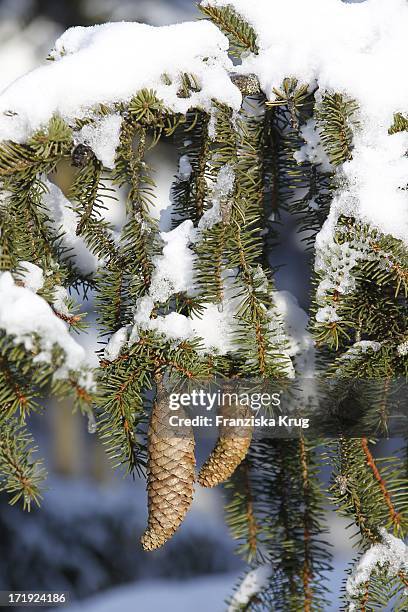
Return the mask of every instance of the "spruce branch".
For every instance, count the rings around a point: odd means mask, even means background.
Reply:
[[[317,119],[321,135],[322,143],[326,150],[332,164],[336,166],[352,158],[352,149],[353,131],[358,127],[359,123],[356,117],[358,106],[356,102],[347,98],[340,94],[325,94],[317,113]]]
[[[259,53],[256,41],[256,34],[252,27],[248,24],[230,7],[216,7],[209,5],[201,5],[199,7],[203,14],[211,19],[230,40],[232,53],[239,56],[244,51],[249,51],[255,54]]]
[[[45,472],[41,465],[41,460],[34,459],[34,455],[37,449],[33,444],[33,439],[26,429],[14,420],[9,420],[0,425],[0,491],[5,491],[11,496],[10,503],[15,504],[22,500],[24,510],[30,511],[32,503],[39,505],[41,497],[40,487],[45,477]]]
[[[401,528],[401,522],[402,518],[400,513],[396,509],[392,501],[390,493],[384,480],[381,475],[374,458],[369,448],[367,437],[361,439],[361,444],[366,460],[367,464],[371,470],[380,488],[383,497],[388,509],[391,522],[397,534]]]
[[[178,141],[179,155],[179,165],[186,159],[192,170],[186,175],[177,175],[172,187],[171,192],[178,224],[181,220],[192,219],[196,226],[199,222],[207,206],[208,194],[208,182],[211,178],[212,174],[209,162],[211,155],[211,140],[209,134],[209,125],[210,119],[207,113],[203,112],[191,111],[186,115],[186,121],[176,132],[176,137]]]
[[[311,587],[312,571],[312,562],[310,556],[311,525],[310,523],[311,517],[310,513],[311,509],[311,500],[310,481],[307,452],[305,442],[302,436],[299,442],[299,450],[302,476],[303,492],[305,503],[303,522],[304,530],[304,559],[302,573],[304,593],[304,608],[305,612],[310,612],[313,601],[313,591]]]
[[[394,116],[394,121],[392,125],[389,129],[388,131],[390,135],[408,130],[408,117],[407,117],[400,113],[396,113]]]
[[[408,256],[405,243],[361,220],[351,207],[315,240],[328,216],[335,196],[346,192],[340,166],[358,155],[359,108],[355,100],[337,92],[316,92],[311,85],[290,77],[273,89],[274,100],[267,100],[256,74],[225,73],[225,82],[236,96],[235,84],[245,99],[240,112],[205,96],[206,79],[184,68],[182,73],[162,74],[157,90],[142,88],[131,97],[110,104],[98,103],[68,124],[57,115],[23,143],[0,143],[0,270],[10,273],[17,286],[24,286],[22,262],[39,265],[45,280],[38,293],[52,308],[55,318],[78,331],[85,326],[72,302],[57,307],[55,288],[95,289],[98,321],[103,336],[123,332],[113,350],[100,351],[97,395],[87,379],[92,370],[55,373],[64,360],[64,350],[54,345],[49,361],[37,365],[41,337],[33,333],[29,350],[16,336],[0,335],[0,487],[27,508],[39,501],[43,472],[23,422],[48,392],[59,397],[70,396],[84,414],[91,415],[96,404],[99,434],[114,464],[136,474],[148,468],[149,519],[142,543],[147,550],[158,548],[176,532],[191,504],[194,484],[194,440],[190,428],[183,439],[166,430],[169,408],[163,382],[212,380],[216,376],[286,380],[293,370],[286,331],[275,306],[273,276],[269,261],[272,245],[280,240],[275,220],[294,214],[304,238],[317,250],[312,325],[319,368],[333,383],[337,419],[344,420],[345,405],[370,405],[366,422],[386,429],[393,378],[408,376],[407,335]],[[364,554],[383,540],[383,526],[403,537],[407,529],[408,495],[402,458],[376,457],[367,438],[345,439],[327,443],[329,453],[322,461],[320,441],[251,439],[252,432],[223,431],[199,475],[199,482],[210,487],[228,479],[227,521],[253,571],[268,565],[262,585],[242,607],[249,610],[324,610],[327,605],[325,580],[332,559],[325,536],[324,500],[319,471],[323,462],[332,464],[331,496],[338,512],[351,521]],[[159,301],[152,291],[152,280],[159,269],[164,246],[154,212],[156,187],[148,160],[152,149],[165,138],[178,143],[179,169],[172,188],[173,228],[186,221],[195,226],[186,248],[191,252],[191,282]],[[67,206],[77,218],[77,234],[97,260],[97,272],[81,274],[66,243],[67,226],[54,230],[51,208],[46,206],[47,177],[69,161],[76,168]],[[357,593],[355,600],[362,610],[391,603],[406,610],[407,575],[403,567],[389,577],[386,568],[377,568]],[[258,31],[231,7],[204,5],[201,10],[229,37],[232,55],[258,54]],[[95,127],[114,114],[121,126],[112,173],[107,171],[90,145],[78,144],[74,136],[85,126]],[[195,335],[194,323],[212,309],[226,309],[232,319],[221,325],[231,344],[218,350]],[[107,181],[127,190],[126,221],[119,236],[106,220],[103,198],[111,194]],[[137,321],[139,299],[148,297],[154,302],[146,321]],[[407,130],[407,117],[399,111],[389,129],[389,135]],[[173,316],[188,331],[166,335],[167,316]],[[368,379],[371,392],[352,389],[351,379]],[[216,59],[211,56],[202,58],[206,71]],[[157,393],[152,407],[149,393],[155,385]],[[186,114],[171,110],[166,104],[187,110]],[[150,421],[147,444],[144,427]]]
[[[238,554],[242,555],[246,559],[249,564],[255,561],[259,553],[259,538],[261,533],[261,529],[256,514],[256,501],[254,497],[253,484],[251,476],[253,472],[251,465],[250,457],[246,457],[238,467],[230,479],[225,485],[227,496],[227,502],[225,506],[226,520],[231,532],[233,538],[241,542],[237,550]]]

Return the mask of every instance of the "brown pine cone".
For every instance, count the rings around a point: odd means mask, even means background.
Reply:
[[[169,425],[170,410],[167,395],[161,381],[158,381],[156,398],[151,415],[148,434],[148,526],[141,539],[142,546],[146,550],[152,550],[161,547],[177,530],[184,518],[192,502],[195,476],[194,436],[191,428],[184,428],[179,436],[175,436]]]
[[[252,427],[244,427],[240,426],[234,427],[222,426],[215,446],[209,457],[200,470],[198,477],[199,484],[204,487],[214,487],[230,478],[239,464],[243,461],[247,454],[252,438]],[[234,406],[221,408],[221,414],[227,418],[246,418],[250,416],[251,412],[247,406],[238,407]]]

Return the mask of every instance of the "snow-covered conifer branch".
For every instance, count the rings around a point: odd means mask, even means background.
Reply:
[[[47,63],[11,84],[0,96],[0,426],[10,442],[0,450],[0,487],[32,500],[39,495],[28,442],[20,445],[14,418],[23,421],[50,389],[59,395],[73,394],[85,413],[96,403],[99,433],[114,464],[134,473],[150,465],[149,549],[160,544],[175,530],[158,530],[158,500],[166,497],[157,472],[161,457],[150,434],[147,450],[143,426],[151,411],[150,392],[165,380],[209,380],[215,376],[287,380],[316,374],[336,379],[332,389],[343,400],[365,402],[348,381],[364,376],[370,381],[369,415],[385,425],[392,378],[407,376],[408,209],[407,205],[408,89],[400,73],[400,59],[407,50],[408,7],[403,0],[368,0],[348,5],[338,0],[289,0],[271,5],[270,0],[205,0],[200,8],[209,19],[160,28],[126,22],[68,29],[57,41]],[[325,606],[324,581],[331,557],[321,536],[325,529],[318,462],[321,443],[304,440],[254,440],[247,458],[229,485],[228,521],[254,571],[230,605],[314,610]],[[352,597],[385,581],[397,543],[380,529],[391,528],[404,538],[408,503],[400,459],[378,460],[365,437],[329,443],[327,461],[333,468],[332,496],[339,512],[352,519],[368,552],[348,585]],[[308,317],[287,292],[275,290],[270,260],[280,239],[279,222],[294,214],[314,256],[313,303]],[[98,353],[99,369],[73,333],[85,326],[71,292],[94,290],[96,314],[104,346]],[[154,147],[164,140],[177,143],[179,163],[168,206],[159,199],[155,177]],[[188,498],[191,502],[194,459],[189,441],[185,449]],[[369,550],[387,573],[373,577]],[[173,478],[180,485],[184,467],[177,465]],[[165,411],[150,420],[153,434]],[[182,503],[174,511],[181,518],[187,509]],[[33,484],[23,492],[21,475]],[[112,209],[120,212],[114,223]]]

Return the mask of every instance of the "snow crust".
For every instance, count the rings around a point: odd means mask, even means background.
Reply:
[[[69,29],[57,40],[52,55],[54,60],[30,72],[10,85],[0,97],[0,141],[9,139],[22,143],[36,130],[45,125],[55,113],[67,120],[88,115],[95,106],[102,103],[108,106],[118,102],[127,102],[143,88],[155,90],[158,97],[172,110],[184,113],[191,107],[210,109],[212,98],[216,99],[236,109],[240,106],[242,97],[238,89],[229,79],[228,73],[233,67],[227,53],[228,39],[209,21],[198,21],[159,27],[130,22],[110,23],[87,27],[74,27]],[[191,93],[190,98],[181,98],[177,95],[181,82],[180,77],[182,73],[194,74],[200,87],[199,91]],[[163,78],[164,74],[172,81],[168,86]],[[7,110],[17,114],[10,116]]]
[[[16,285],[12,276],[9,272],[2,272],[0,276],[0,329],[4,330],[7,334],[14,337],[16,344],[23,344],[27,351],[33,350],[36,346],[35,338],[38,338],[38,344],[40,351],[33,360],[37,362],[50,363],[52,358],[52,349],[56,345],[62,349],[65,355],[64,365],[54,374],[58,378],[65,378],[71,370],[76,371],[87,368],[88,362],[85,350],[69,334],[66,324],[55,315],[46,301],[28,288]],[[84,376],[83,380],[84,386],[89,389],[93,388],[94,384],[92,377]]]
[[[275,99],[274,88],[279,89],[284,78],[295,77],[301,83],[319,86],[320,96],[326,91],[340,92],[357,101],[360,107],[360,127],[354,137],[353,159],[345,163],[341,169],[346,186],[341,188],[337,211],[351,214],[408,243],[408,209],[407,194],[404,190],[408,173],[408,133],[388,134],[395,112],[406,114],[408,107],[408,81],[400,76],[401,58],[408,56],[408,4],[403,0],[367,0],[361,3],[346,4],[340,0],[287,0],[273,3],[273,11],[270,0],[204,0],[203,5],[230,6],[253,27],[257,36],[258,55],[249,53],[235,70],[245,74],[256,74],[266,95],[271,99]],[[291,25],[276,28],[277,23]]]

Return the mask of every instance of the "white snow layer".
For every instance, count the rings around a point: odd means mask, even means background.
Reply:
[[[36,265],[27,261],[23,261],[19,263],[20,278],[25,287],[29,289],[35,293],[43,287],[44,283],[44,279],[43,270]]]
[[[348,579],[346,585],[346,590],[347,594],[350,599],[358,597],[361,589],[369,580],[372,573],[378,567],[386,569],[387,573],[390,578],[396,575],[399,571],[408,572],[408,549],[404,541],[391,535],[384,528],[380,528],[380,532],[383,542],[372,545],[363,555]],[[351,601],[349,607],[350,612],[358,609]]]
[[[235,174],[233,169],[230,164],[225,164],[219,170],[212,194],[212,207],[205,211],[199,222],[198,227],[200,231],[211,228],[214,225],[222,220],[222,212],[221,208],[224,200],[228,199],[233,189],[235,181]],[[227,207],[227,201],[223,203]]]
[[[127,327],[122,327],[113,334],[110,339],[104,351],[104,356],[107,360],[112,361],[117,359],[122,349],[126,343],[128,339],[128,331]]]
[[[229,280],[225,278],[224,285],[224,298],[221,304],[206,304],[200,315],[193,314],[189,317],[176,313],[150,318],[155,302],[148,296],[140,298],[137,302],[134,320],[135,325],[129,340],[130,345],[139,339],[138,330],[150,330],[165,335],[168,339],[177,343],[184,340],[200,337],[203,352],[215,352],[219,354],[225,354],[237,348],[233,338],[238,329],[238,324],[235,318],[240,302],[236,295],[237,291]]]
[[[361,3],[346,4],[340,0],[288,0],[284,2],[267,0],[204,0],[203,5],[230,6],[253,27],[257,36],[258,54],[248,54],[235,69],[245,74],[254,73],[258,76],[263,90],[270,99],[274,98],[273,88],[279,88],[284,77],[296,77],[301,83],[318,84],[320,92],[331,91],[343,93],[356,100],[360,106],[360,127],[355,135],[353,158],[341,167],[348,184],[342,188],[337,212],[351,214],[408,243],[408,208],[407,193],[404,189],[408,174],[408,159],[405,154],[408,148],[408,133],[389,135],[388,130],[397,111],[406,114],[408,107],[408,80],[400,78],[401,58],[408,56],[408,3],[404,0],[367,0]],[[276,23],[291,25],[277,28]]]
[[[76,235],[76,230],[80,219],[73,209],[71,203],[65,196],[59,187],[44,177],[43,182],[47,190],[43,195],[42,200],[43,204],[48,210],[50,214],[50,223],[59,234],[63,229],[62,242],[69,252],[67,254],[72,256],[75,264],[82,273],[87,274],[95,271],[98,261],[96,257],[89,251],[83,238]]]
[[[52,358],[52,349],[56,344],[62,349],[65,355],[64,365],[54,374],[58,378],[65,378],[70,371],[76,371],[87,368],[88,362],[85,350],[69,334],[66,324],[55,315],[46,301],[28,288],[16,285],[11,274],[3,271],[0,275],[0,329],[4,330],[8,335],[14,336],[16,344],[22,343],[27,351],[31,351],[38,345],[40,350],[33,361],[50,363]],[[83,383],[88,389],[93,388],[94,384],[91,377],[83,376]]]
[[[166,106],[183,114],[191,107],[200,107],[210,109],[212,99],[216,99],[236,109],[240,106],[242,97],[237,87],[230,81],[228,73],[232,68],[232,63],[228,57],[228,40],[209,20],[158,27],[135,23],[109,23],[88,27],[74,27],[69,29],[57,40],[53,53],[54,60],[34,70],[12,83],[0,97],[0,140],[26,141],[32,132],[45,125],[55,113],[68,120],[87,115],[98,104],[112,105],[117,102],[127,102],[143,88],[153,89]],[[200,91],[192,92],[189,98],[177,97],[182,73],[193,74],[198,82]],[[167,76],[172,81],[169,86],[163,76]]]
[[[406,342],[401,343],[397,348],[398,355],[402,357],[408,355],[408,341],[404,341]]]
[[[117,113],[98,119],[94,123],[85,125],[75,136],[76,144],[83,144],[88,146],[92,149],[96,156],[107,169],[114,169],[115,165],[115,158],[116,150],[120,142],[120,132],[122,121],[122,117]]]
[[[369,261],[384,254],[380,253],[374,254],[370,248],[368,241],[362,239],[357,235],[349,241],[340,244],[335,241],[334,228],[331,224],[332,218],[330,215],[323,229],[317,237],[316,244],[315,271],[323,276],[317,288],[316,295],[320,308],[316,312],[316,321],[323,324],[336,322],[340,320],[337,310],[337,302],[333,302],[332,294],[336,292],[342,295],[350,294],[355,290],[356,284],[354,269],[361,261]]]
[[[174,343],[195,338],[201,338],[201,349],[204,353],[215,352],[222,355],[238,350],[237,337],[239,326],[237,315],[242,299],[240,288],[236,283],[234,270],[225,270],[223,281],[223,297],[220,304],[206,303],[199,314],[193,314],[189,317],[174,312],[166,315],[151,316],[156,304],[164,303],[177,293],[184,292],[188,295],[194,295],[196,291],[195,254],[191,247],[201,238],[201,228],[195,229],[191,220],[186,220],[170,232],[161,232],[163,244],[162,254],[152,259],[155,266],[148,294],[138,299],[135,308],[133,329],[122,328],[113,335],[105,349],[104,357],[112,361],[116,359],[126,344],[131,345],[139,340],[139,332],[149,330],[161,334]],[[288,292],[274,292],[271,296],[272,307],[269,312],[271,339],[283,355],[283,365],[289,376],[293,376],[294,372],[291,357],[304,351],[302,370],[313,372],[314,349],[312,339],[306,330],[307,316]],[[226,166],[214,189],[214,202],[220,202],[220,198],[229,194],[234,182],[234,176],[230,168]],[[268,287],[266,278],[260,266],[258,272],[265,281],[267,292]],[[209,217],[205,226],[211,226]]]
[[[374,352],[378,352],[381,348],[381,343],[374,341],[369,341],[365,340],[363,341],[359,341],[355,343],[343,357],[343,358],[361,353],[367,353],[368,349]]]
[[[295,358],[295,362],[298,370],[298,374],[303,377],[312,377],[315,370],[315,350],[313,337],[308,330],[308,315],[299,305],[297,300],[289,291],[273,291],[273,300],[284,327],[285,339],[288,344],[287,353],[290,358]]]
[[[199,314],[193,314],[189,317],[174,312],[167,315],[161,315],[151,318],[156,303],[164,303],[177,293],[184,292],[188,295],[194,295],[196,291],[195,282],[195,269],[196,255],[190,247],[201,238],[201,228],[195,229],[191,220],[186,220],[173,230],[161,233],[163,244],[162,254],[152,259],[155,266],[148,294],[137,300],[134,317],[134,325],[128,341],[130,345],[139,340],[139,330],[149,330],[164,335],[167,339],[176,343],[188,339],[201,338],[202,351],[224,354],[238,349],[237,338],[239,323],[236,316],[242,300],[240,289],[236,284],[234,270],[225,270],[223,282],[223,298],[220,304],[207,303]],[[270,331],[276,345],[281,347],[289,375],[294,374],[289,352],[284,347],[286,340],[284,329],[273,306],[270,311]],[[226,165],[214,189],[214,202],[220,202],[221,197],[229,194],[234,181],[232,170]],[[116,359],[125,344],[124,335],[119,335],[120,342],[115,334],[105,351],[105,357],[110,360]],[[284,316],[298,306],[285,298],[282,292],[281,303],[286,303]],[[210,215],[205,226],[211,226]],[[291,349],[295,352],[296,341]],[[259,273],[264,274],[260,267]]]
[[[171,611],[218,612],[225,610],[225,601],[229,594],[236,575],[222,574],[220,575],[210,575],[181,581],[173,580],[143,580],[105,591],[98,595],[74,603],[66,609],[70,612],[128,612],[136,612],[140,611],[157,612]]]
[[[224,298],[222,304],[207,304],[200,315],[193,315],[188,318],[183,315],[176,313],[150,318],[154,307],[156,303],[164,303],[176,293],[185,292],[190,295],[195,295],[195,274],[194,265],[197,258],[190,246],[199,239],[200,233],[193,225],[192,221],[186,220],[170,232],[162,232],[163,247],[162,254],[154,258],[155,269],[152,276],[152,280],[148,295],[137,300],[134,318],[134,327],[129,339],[130,344],[138,340],[139,336],[138,331],[143,330],[155,331],[166,336],[169,340],[177,342],[198,337],[202,338],[203,351],[215,351],[223,355],[234,348],[233,334],[237,327],[235,317],[240,300],[235,297],[236,291],[233,287],[231,282],[225,279]]]
[[[190,177],[193,169],[192,168],[188,155],[182,155],[179,160],[179,164],[178,177],[180,181],[187,181]]]
[[[300,128],[301,135],[305,141],[305,144],[299,150],[294,153],[294,157],[297,162],[300,163],[304,161],[308,161],[316,165],[321,165],[321,170],[324,172],[332,172],[333,168],[323,147],[320,140],[320,134],[317,127],[315,119],[309,119],[307,123]]]
[[[318,309],[316,313],[316,321],[320,323],[331,323],[336,322],[340,320],[338,314],[337,316],[336,310],[334,306],[329,306],[329,305]]]
[[[53,288],[53,306],[56,311],[62,315],[69,316],[70,312],[67,304],[69,297],[67,289],[62,286],[58,285]]]
[[[186,291],[190,288],[193,282],[193,262],[195,257],[189,246],[194,241],[196,233],[191,220],[187,220],[182,223],[173,230],[169,232],[162,232],[161,237],[164,243],[162,255],[156,256],[153,260],[155,268],[152,278],[149,294],[154,301],[165,302],[175,293]]]
[[[266,587],[272,575],[273,571],[271,564],[267,563],[256,568],[256,569],[249,571],[243,580],[232,598],[228,607],[227,612],[238,612],[246,606],[256,594]]]

